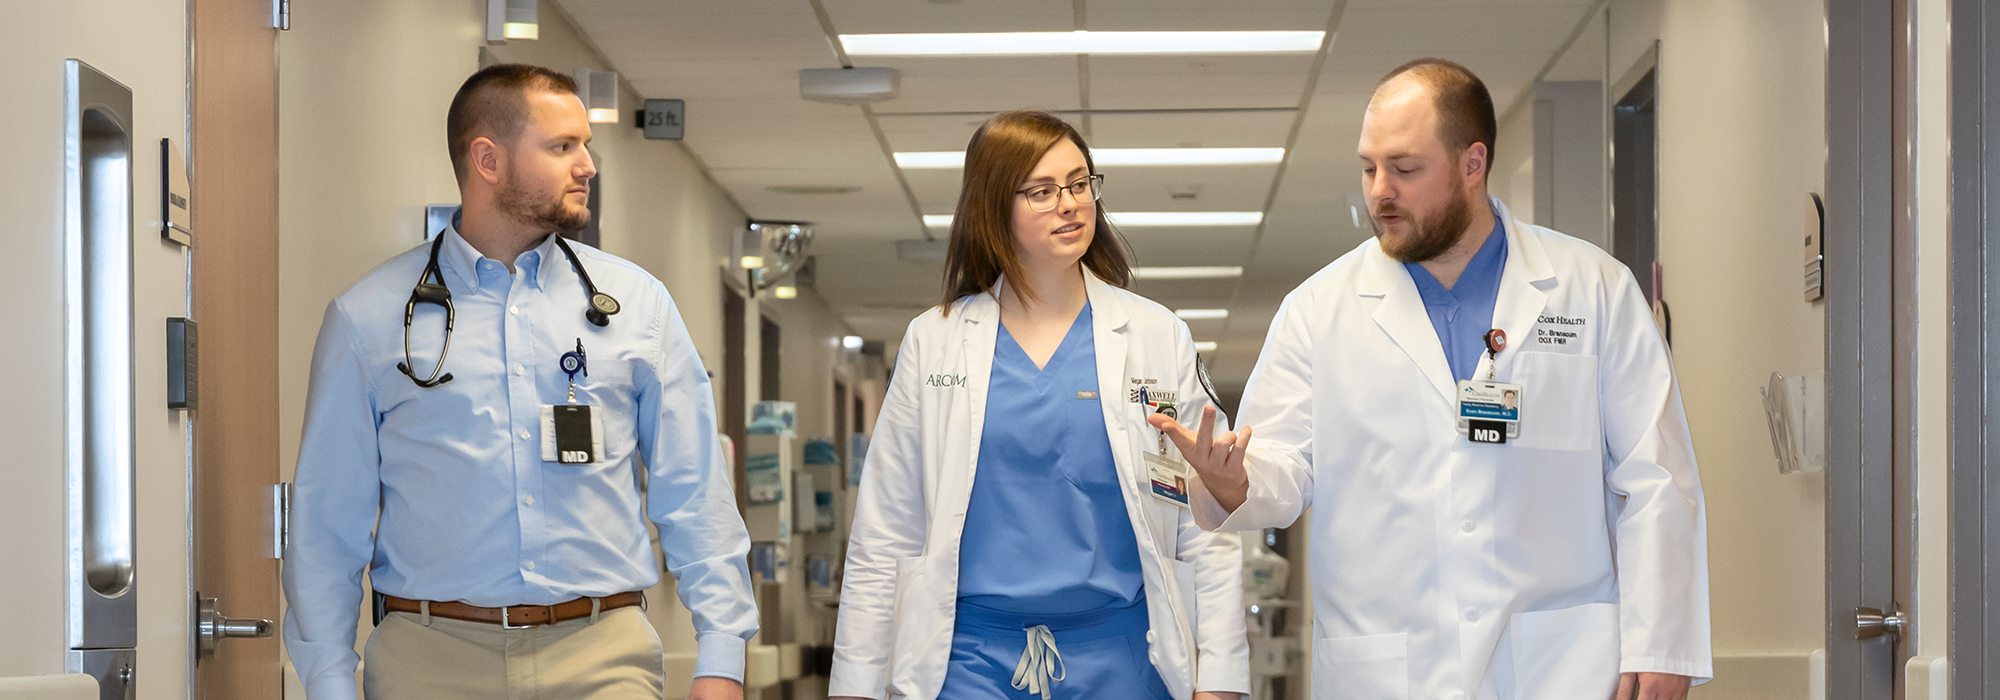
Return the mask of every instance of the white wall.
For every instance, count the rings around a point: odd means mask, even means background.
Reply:
[[[15,341],[7,354],[15,371],[0,416],[10,469],[0,499],[8,536],[0,539],[0,561],[7,562],[7,574],[0,577],[0,599],[12,601],[6,633],[0,636],[0,677],[62,673],[66,663],[65,579],[63,229],[64,59],[79,58],[134,90],[134,250],[139,297],[135,311],[140,411],[136,562],[139,600],[139,682],[142,698],[186,696],[188,621],[187,467],[179,425],[162,426],[163,389],[148,380],[159,378],[165,314],[184,316],[185,286],[172,269],[182,254],[158,243],[159,138],[170,137],[186,147],[186,8],[183,2],[152,0],[81,0],[61,3],[12,3],[7,9],[8,44],[0,56],[0,72],[9,76],[8,104],[0,113],[0,131],[11,135],[7,167],[0,170],[0,206],[9,216],[0,238],[9,252],[0,258],[0,324]]]
[[[1666,270],[1665,294],[1674,316],[1674,354],[1702,472],[1709,511],[1712,607],[1718,678],[1701,697],[1804,697],[1807,653],[1823,645],[1824,480],[1818,476],[1777,474],[1757,392],[1773,370],[1791,375],[1824,365],[1823,305],[1801,301],[1797,240],[1804,194],[1822,190],[1825,163],[1823,9],[1821,0],[1775,0],[1747,3],[1730,0],[1611,0],[1609,11],[1609,74],[1619,76],[1659,39],[1659,257]]]
[[[1534,105],[1537,138],[1534,147],[1536,168],[1536,222],[1608,249],[1605,173],[1608,159],[1604,131],[1604,101],[1602,81],[1556,81],[1537,84]]]
[[[1603,132],[1603,100],[1601,82],[1588,81],[1540,82],[1498,121],[1496,157],[1488,190],[1508,203],[1514,216],[1608,248],[1605,194],[1606,142]]]
[[[1496,135],[1495,156],[1490,170],[1488,192],[1506,202],[1516,216],[1531,221],[1535,220],[1534,206],[1536,198],[1534,170],[1537,165],[1532,161],[1535,154],[1534,103],[1532,93],[1524,92],[1524,98],[1517,100],[1513,107],[1499,116]]]

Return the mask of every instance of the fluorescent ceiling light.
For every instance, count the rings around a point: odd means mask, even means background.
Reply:
[[[1152,226],[1253,226],[1262,222],[1263,213],[1256,211],[1225,212],[1132,212],[1107,214],[1110,222],[1119,226],[1145,227]]]
[[[1220,308],[1204,309],[1189,308],[1175,310],[1176,316],[1183,320],[1191,321],[1198,320],[1215,320],[1226,319],[1229,314],[1229,310]]]
[[[898,166],[905,169],[952,169],[963,168],[964,151],[917,151],[915,152],[895,152],[894,158]]]
[[[1216,350],[1218,343],[1215,341],[1197,341],[1193,343],[1196,351],[1202,353],[1210,353]]]
[[[1262,222],[1263,213],[1255,211],[1226,212],[1135,212],[1111,213],[1107,216],[1112,224],[1127,227],[1181,227],[1204,226],[1253,226]],[[923,215],[924,225],[933,228],[948,228],[953,220],[953,215],[947,214]]]
[[[849,335],[841,337],[841,345],[845,350],[857,351],[863,348],[864,340],[861,336],[853,335]]]
[[[1152,55],[1188,54],[1310,53],[1318,51],[1325,34],[1321,31],[1076,31],[1068,32],[975,32],[959,33],[839,34],[842,49],[851,56],[976,56],[1007,55],[1136,54]]]
[[[1284,147],[1268,148],[1101,148],[1092,150],[1092,159],[1097,166],[1140,166],[1260,165],[1281,163],[1285,154]],[[914,151],[894,153],[894,157],[899,167],[906,169],[958,169],[963,167],[964,155],[963,151]]]
[[[788,300],[796,298],[798,294],[797,287],[790,285],[779,285],[772,288],[775,298],[782,300]]]
[[[1281,147],[1266,148],[1110,148],[1093,150],[1092,156],[1095,163],[1102,165],[1137,166],[1195,165],[1239,165],[1276,164],[1283,160],[1286,150]]]
[[[1219,279],[1241,277],[1244,269],[1239,266],[1216,266],[1208,267],[1194,266],[1192,267],[1136,267],[1131,269],[1134,277],[1141,280],[1180,280],[1203,279]]]
[[[594,124],[617,123],[621,122],[621,113],[616,108],[593,108],[588,110],[588,118],[589,122]]]

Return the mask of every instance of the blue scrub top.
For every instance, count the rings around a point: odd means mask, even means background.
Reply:
[[[1495,226],[1484,243],[1471,259],[1453,287],[1447,289],[1418,262],[1405,263],[1422,299],[1431,322],[1444,350],[1453,377],[1460,381],[1471,379],[1478,366],[1480,356],[1486,352],[1485,335],[1491,329],[1499,284],[1507,256],[1506,236],[1496,210]]]
[[[1099,399],[1091,308],[1086,304],[1045,367],[1039,369],[1002,324],[998,330],[984,426],[974,482],[964,526],[960,562],[959,600],[989,609],[1031,615],[1067,614],[1132,605],[1143,598],[1143,584],[1135,533],[1124,504]]]

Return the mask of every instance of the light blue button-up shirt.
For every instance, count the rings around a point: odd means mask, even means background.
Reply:
[[[692,614],[699,647],[696,675],[742,679],[745,644],[759,627],[746,561],[749,542],[719,445],[710,383],[674,303],[659,280],[636,265],[585,245],[571,244],[595,283],[624,306],[605,328],[586,322],[583,284],[551,237],[507,266],[482,256],[453,229],[447,229],[438,264],[455,306],[456,326],[444,367],[455,379],[434,388],[420,388],[395,368],[404,358],[403,308],[429,257],[428,243],[385,262],[328,305],[314,352],[283,581],[290,605],[284,630],[287,648],[312,700],[356,698],[354,643],[366,569],[376,590],[405,598],[492,606],[538,604],[645,589],[658,582],[661,569],[646,524],[654,522],[679,595]],[[541,407],[566,402],[568,381],[557,362],[581,340],[588,358],[587,374],[576,377],[576,397],[602,419],[602,452],[592,464],[561,464],[542,460]],[[427,377],[444,345],[443,309],[421,304],[408,335],[416,372]]]

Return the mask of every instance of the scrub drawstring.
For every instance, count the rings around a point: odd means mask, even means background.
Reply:
[[[1043,624],[1026,629],[1026,647],[1013,676],[1012,685],[1016,689],[1039,695],[1042,700],[1050,700],[1053,684],[1063,681],[1066,676],[1066,667],[1063,663],[1052,632]]]

